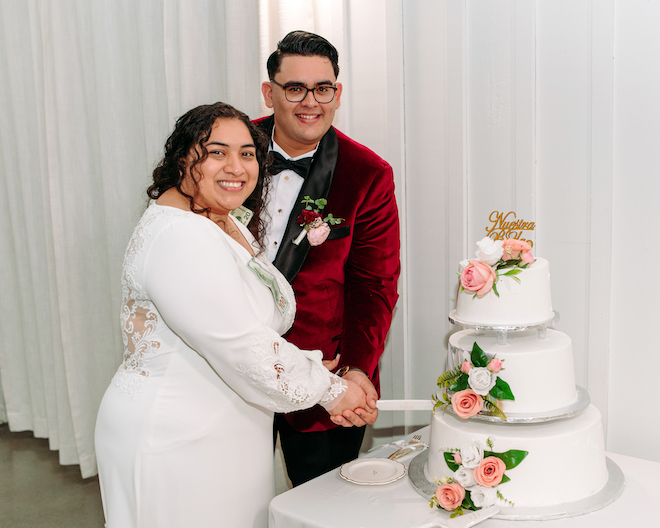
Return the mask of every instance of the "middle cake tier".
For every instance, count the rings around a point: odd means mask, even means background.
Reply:
[[[529,414],[544,413],[569,406],[575,403],[578,398],[575,381],[572,345],[571,338],[561,332],[549,329],[545,333],[545,338],[540,338],[538,331],[532,330],[508,333],[506,344],[498,344],[497,335],[493,332],[478,333],[473,330],[462,330],[451,335],[449,341],[448,367],[452,368],[461,364],[469,358],[475,342],[488,356],[500,358],[504,366],[498,375],[509,384],[516,400],[499,400],[499,407],[504,413]]]

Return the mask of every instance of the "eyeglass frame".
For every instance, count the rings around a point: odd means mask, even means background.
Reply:
[[[307,88],[304,84],[300,83],[287,84],[283,85],[272,79],[269,80],[278,86],[283,89],[285,97],[288,102],[295,103],[299,103],[305,100],[309,92],[312,92],[313,97],[316,102],[320,104],[327,104],[332,102],[335,98],[338,87],[334,85],[323,84],[315,86],[312,88]],[[304,96],[300,100],[296,101],[292,101],[288,99],[287,94],[287,88],[292,87],[302,88],[306,90]],[[328,101],[321,102],[316,98],[316,94],[314,92],[319,88],[325,88],[333,90],[333,94],[332,98]]]

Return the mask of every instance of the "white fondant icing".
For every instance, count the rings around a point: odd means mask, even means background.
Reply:
[[[464,290],[458,291],[456,305],[456,318],[467,323],[495,326],[516,325],[520,326],[538,324],[552,318],[554,313],[552,308],[549,265],[548,260],[538,257],[535,262],[516,276],[520,281],[508,276],[500,276],[496,286],[499,297],[492,290],[481,298],[475,297],[474,293]],[[461,271],[468,265],[468,261],[461,261],[459,271]]]
[[[595,407],[590,406],[585,412],[573,418],[538,424],[522,424],[490,423],[486,425],[480,422],[463,420],[437,410],[432,418],[427,473],[429,479],[454,476],[446,464],[442,453],[450,448],[459,448],[467,442],[477,440],[485,443],[489,436],[494,442],[492,451],[500,453],[513,449],[529,451],[527,457],[515,468],[505,472],[511,480],[499,486],[502,495],[518,507],[541,507],[576,501],[593,495],[604,487],[608,479],[600,413]]]
[[[507,337],[507,344],[499,345],[495,333],[489,332],[479,335],[473,330],[464,330],[451,335],[449,341],[449,368],[461,364],[466,353],[468,359],[475,341],[487,355],[496,357],[503,361],[503,368],[498,375],[511,387],[516,400],[500,400],[499,407],[505,413],[541,413],[558,409],[570,405],[576,401],[578,396],[575,385],[573,356],[571,339],[564,333],[548,329],[544,339],[540,339],[536,330],[510,333]]]

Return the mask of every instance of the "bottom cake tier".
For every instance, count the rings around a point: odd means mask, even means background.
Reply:
[[[591,404],[585,412],[575,417],[536,424],[487,423],[461,419],[449,414],[436,411],[432,419],[426,473],[430,481],[447,477],[455,478],[455,474],[447,464],[444,453],[457,451],[475,441],[494,453],[504,453],[511,450],[524,451],[528,453],[516,467],[506,470],[506,477],[511,480],[498,484],[497,491],[501,496],[497,504],[525,508],[536,508],[576,502],[596,494],[607,484],[608,477],[600,412]],[[486,447],[489,441],[493,447]]]

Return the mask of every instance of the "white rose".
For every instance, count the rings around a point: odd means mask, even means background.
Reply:
[[[493,373],[486,368],[482,367],[473,367],[468,374],[468,384],[473,391],[481,396],[486,396],[496,383],[497,375]]]
[[[458,483],[465,488],[477,485],[474,477],[474,470],[465,468],[466,467],[462,466],[454,473],[454,480]]]
[[[486,487],[478,485],[470,489],[470,494],[472,501],[477,508],[486,508],[491,506],[495,504],[497,500],[497,491],[496,487]]]
[[[482,460],[484,455],[484,449],[480,442],[472,441],[463,445],[460,449],[462,464],[465,468],[472,469],[478,467]]]
[[[477,242],[478,250],[476,251],[476,255],[479,260],[490,266],[494,265],[503,255],[503,240],[493,240],[488,237],[486,237]]]

